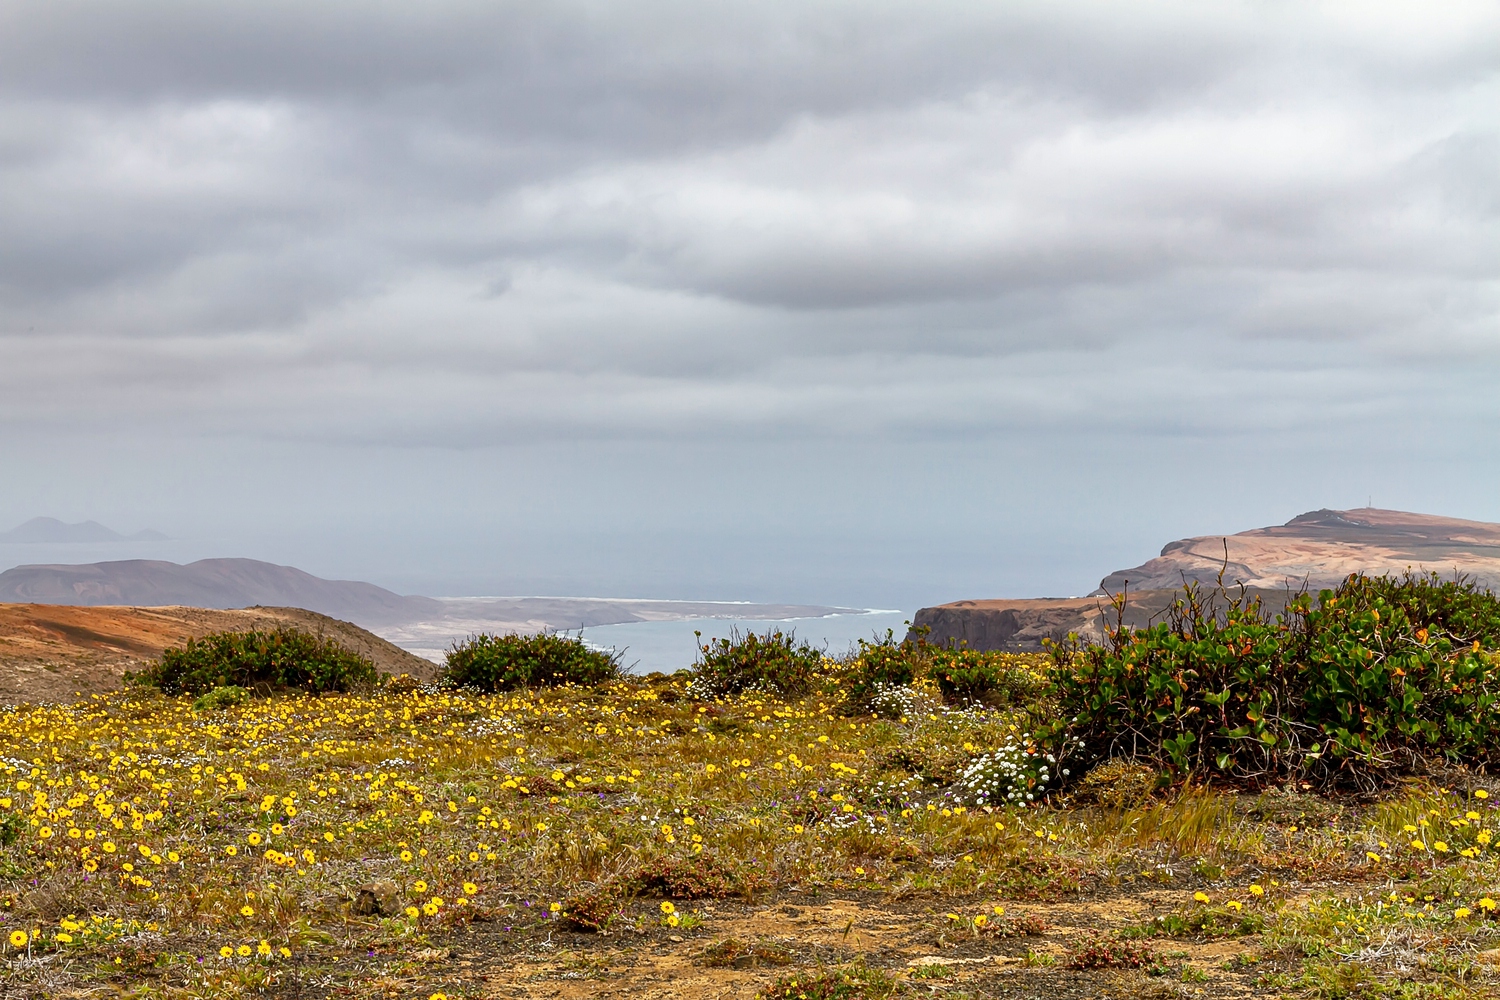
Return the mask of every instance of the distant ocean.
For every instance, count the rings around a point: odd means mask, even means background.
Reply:
[[[693,631],[701,631],[703,643],[713,638],[729,638],[733,630],[763,632],[769,630],[794,631],[798,641],[804,640],[832,655],[839,655],[849,650],[860,639],[868,640],[892,630],[898,642],[905,635],[907,622],[913,615],[908,611],[870,610],[859,614],[838,614],[815,618],[798,618],[778,620],[741,620],[713,618],[628,623],[584,628],[581,637],[592,646],[620,652],[622,665],[633,673],[672,672],[689,666],[696,660],[698,640]]]
[[[671,672],[690,666],[696,660],[698,639],[693,632],[702,631],[704,643],[713,638],[729,638],[734,630],[764,632],[769,629],[795,633],[796,638],[837,657],[851,648],[860,639],[883,637],[890,629],[898,640],[904,636],[911,612],[878,609],[816,617],[773,619],[702,617],[593,626],[571,632],[596,648],[619,652],[623,666],[632,673]],[[428,622],[415,622],[396,627],[376,627],[373,631],[416,654],[441,663],[448,646],[479,630],[504,631],[513,626],[482,621],[441,619]]]

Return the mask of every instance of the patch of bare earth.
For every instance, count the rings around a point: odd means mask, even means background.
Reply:
[[[180,607],[89,607],[35,604],[0,604],[0,704],[71,701],[121,687],[124,672],[140,668],[167,648],[213,632],[269,629],[287,625],[334,638],[371,659],[381,671],[430,679],[438,667],[350,623],[294,607],[221,610]]]
[[[428,995],[441,990],[450,996],[566,1000],[590,998],[752,998],[785,975],[858,961],[880,969],[925,994],[1045,1000],[1116,997],[1256,997],[1256,970],[1235,970],[1235,960],[1255,953],[1258,937],[1209,941],[1157,940],[1151,943],[1167,971],[1153,975],[1134,969],[1069,969],[1069,953],[1093,935],[1143,923],[1180,905],[1179,893],[1148,891],[1091,901],[1017,906],[1007,916],[1036,918],[1047,927],[1040,933],[1012,938],[952,931],[942,901],[903,901],[880,897],[748,905],[721,903],[701,909],[703,923],[690,930],[653,927],[602,934],[553,933],[519,938],[480,921],[445,939],[440,947],[416,951],[367,981],[373,995]],[[721,968],[711,950],[724,940],[759,945],[755,952]]]

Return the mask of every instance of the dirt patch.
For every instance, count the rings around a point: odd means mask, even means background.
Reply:
[[[289,625],[334,638],[353,650],[371,659],[379,670],[395,674],[406,673],[425,681],[435,676],[438,667],[353,624],[298,608],[254,608],[239,610],[216,610],[182,607],[91,607],[33,604],[0,604],[0,704],[31,702],[65,702],[120,687],[125,671],[140,668],[167,648],[212,632],[248,630]]]
[[[604,935],[553,933],[540,937],[511,937],[484,923],[473,924],[446,940],[436,959],[386,971],[396,982],[425,996],[431,991],[474,997],[579,1000],[598,998],[753,998],[780,977],[859,960],[935,995],[1011,998],[1248,997],[1256,995],[1254,970],[1230,971],[1257,947],[1256,939],[1151,942],[1165,963],[1152,974],[1139,970],[1077,970],[1066,967],[1070,950],[1091,935],[1141,921],[1166,903],[1149,892],[1083,902],[1028,905],[1010,912],[1038,918],[1048,930],[1025,937],[975,936],[946,930],[946,904],[869,899],[836,899],[807,903],[795,899],[750,906],[726,902],[701,911],[702,923],[691,930],[627,929]],[[788,963],[745,962],[743,967],[719,967],[706,959],[725,940],[761,943]]]

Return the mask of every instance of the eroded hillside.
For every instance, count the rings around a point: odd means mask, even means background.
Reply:
[[[237,631],[291,625],[315,633],[335,636],[344,645],[370,658],[380,670],[426,678],[436,671],[436,666],[354,625],[298,608],[255,608],[240,610],[217,610],[183,607],[86,607],[32,604],[0,604],[0,704],[63,701],[120,687],[125,670],[137,669],[169,647],[215,631]]]

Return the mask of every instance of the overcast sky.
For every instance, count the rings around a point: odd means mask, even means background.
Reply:
[[[131,554],[256,556],[423,593],[536,593],[827,601],[896,608],[967,597],[1082,593],[1176,537],[1279,523],[1308,508],[1376,505],[1500,521],[1500,7],[1493,3],[668,3],[6,2],[0,17],[0,531],[36,514],[169,532],[176,542]]]

